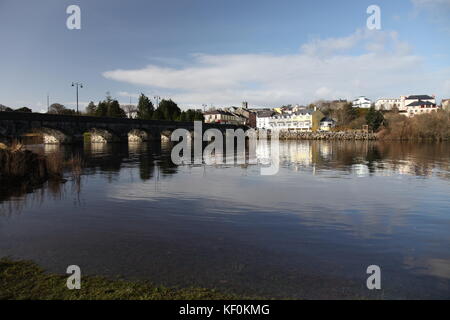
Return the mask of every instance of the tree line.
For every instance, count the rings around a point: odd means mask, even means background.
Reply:
[[[170,99],[163,99],[156,108],[148,97],[143,94],[140,95],[137,107],[131,105],[121,106],[118,101],[107,94],[106,98],[98,103],[97,105],[92,101],[87,105],[85,113],[77,112],[59,103],[54,103],[49,106],[48,114],[71,115],[82,115],[99,117],[132,118],[146,120],[190,121],[204,121],[203,113],[199,110],[190,109],[183,112],[176,103]],[[0,104],[0,111],[13,112],[32,112],[32,110],[26,107],[14,110]]]
[[[190,109],[186,111],[181,111],[177,104],[170,99],[168,100],[163,99],[158,105],[156,109],[152,102],[148,97],[141,93],[138,103],[136,112],[137,112],[136,118],[146,120],[160,120],[183,121],[202,121],[204,120],[202,112],[198,110],[194,110]]]
[[[86,109],[86,114],[90,116],[107,117],[128,118],[126,117],[144,120],[156,120],[179,121],[203,121],[203,115],[201,111],[194,110],[190,109],[186,111],[182,111],[175,102],[170,99],[163,99],[156,108],[148,97],[141,93],[136,107],[130,105],[124,106],[126,110],[122,108],[117,100],[113,99],[108,95],[105,100],[101,101],[96,105],[92,102],[90,102]]]

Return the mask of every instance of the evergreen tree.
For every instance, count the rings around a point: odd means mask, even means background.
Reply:
[[[180,116],[179,119],[181,121],[188,121],[188,116],[187,112],[183,111]]]
[[[124,110],[121,108],[119,103],[117,100],[113,100],[111,96],[110,96],[108,92],[105,100],[100,102],[95,110],[95,115],[101,117],[109,117],[126,118],[126,114]]]
[[[108,116],[108,102],[106,101],[100,101],[98,105],[95,112],[95,115],[100,117],[104,117]]]
[[[383,116],[382,112],[375,110],[374,106],[372,106],[366,116],[366,119],[367,123],[372,130],[376,131],[382,124],[384,120],[384,116]]]
[[[163,117],[159,119],[162,120],[169,120],[173,121],[178,120],[181,114],[181,111],[177,104],[170,99],[169,100],[165,100],[163,99],[159,105],[158,109],[160,113],[161,114],[158,115]]]
[[[343,122],[342,124],[346,125],[350,123],[352,121],[356,119],[358,114],[357,110],[353,107],[352,103],[346,103],[343,108],[342,110],[343,114],[342,121]]]
[[[152,119],[155,120],[164,120],[164,116],[161,110],[159,108],[157,109],[153,112]]]
[[[148,97],[141,93],[138,104],[137,109],[137,118],[140,119],[146,120],[150,120],[153,118],[154,108],[153,104],[152,103]]]
[[[107,114],[109,117],[126,118],[126,114],[125,111],[121,108],[119,102],[116,100],[110,100],[108,104],[108,112]]]
[[[97,108],[94,102],[93,103],[92,100],[86,108],[86,114],[90,116],[96,115],[96,110]]]
[[[202,112],[201,111],[197,111],[195,112],[194,121],[199,121],[203,122],[204,121],[204,117]]]

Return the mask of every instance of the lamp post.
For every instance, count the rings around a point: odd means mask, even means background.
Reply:
[[[79,112],[79,94],[78,92],[79,88],[83,88],[83,84],[78,82],[72,82],[72,87],[76,87],[76,93],[77,109],[77,115]]]

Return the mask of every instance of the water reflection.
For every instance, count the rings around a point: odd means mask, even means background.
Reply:
[[[429,177],[434,174],[445,179],[449,179],[450,163],[449,165],[450,147],[448,143],[402,143],[396,142],[384,143],[380,142],[344,141],[329,142],[317,141],[288,141],[280,143],[280,155],[281,165],[295,170],[308,169],[314,169],[316,174],[322,170],[337,170],[362,176],[371,175],[383,175],[406,174],[417,176]],[[118,173],[126,163],[135,163],[139,165],[141,179],[145,181],[153,178],[155,174],[155,168],[163,175],[169,175],[177,173],[177,166],[171,160],[170,154],[173,145],[167,142],[162,144],[158,143],[102,144],[88,144],[83,147],[70,147],[59,145],[35,145],[28,148],[46,154],[57,152],[63,154],[66,159],[75,154],[82,154],[89,174],[100,173]],[[271,154],[270,143],[263,141],[258,141],[256,152],[257,161],[259,165],[269,165]],[[223,154],[216,154],[212,156],[223,160]],[[220,161],[209,160],[213,163]]]
[[[426,143],[420,144],[392,142],[388,143],[378,142],[344,141],[332,142],[310,141],[300,142],[291,141],[280,144],[280,152],[284,166],[292,166],[295,170],[312,168],[317,171],[326,170],[337,170],[355,174],[359,176],[384,175],[407,174],[417,176],[430,177],[434,172],[437,176],[447,179],[450,168],[449,162],[450,156],[450,147],[448,143]],[[261,143],[258,147],[258,157],[268,158],[270,153],[267,145]]]
[[[384,297],[389,298],[450,298],[450,255],[449,144],[411,144],[407,143],[288,141],[280,143],[280,172],[274,176],[260,176],[260,167],[269,163],[271,149],[265,141],[260,141],[257,148],[258,165],[174,165],[170,158],[172,144],[99,144],[75,147],[61,146],[29,146],[34,150],[48,154],[56,151],[68,159],[75,154],[81,154],[85,167],[79,182],[69,176],[65,184],[46,184],[39,189],[11,194],[2,193],[0,200],[0,254],[35,260],[51,270],[59,272],[76,261],[89,273],[145,278],[166,285],[197,285],[272,297],[324,298]],[[367,292],[365,268],[372,264],[381,265],[383,272],[383,293]]]
[[[331,142],[321,141],[287,141],[280,143],[280,165],[284,168],[294,172],[308,172],[313,175],[330,177],[335,176],[350,175],[358,177],[406,175],[427,178],[434,176],[447,181],[450,177],[450,143],[389,143],[354,141],[335,141]],[[70,177],[67,184],[70,188],[70,192],[80,193],[83,179],[91,175],[101,175],[110,183],[114,183],[120,175],[121,170],[138,168],[139,177],[142,182],[154,179],[159,180],[174,174],[178,173],[178,166],[171,161],[171,150],[174,145],[169,142],[155,142],[151,143],[108,144],[97,143],[80,146],[50,145],[29,145],[28,149],[43,154],[60,153],[66,161],[75,155],[81,155],[84,163],[83,175],[78,177]],[[35,196],[47,194],[53,198],[63,198],[67,189],[66,182],[50,181],[42,186],[43,190],[36,192],[26,184],[12,188],[1,188],[0,193],[0,203],[4,203],[14,197],[14,207],[20,207],[19,203],[25,202],[29,194]],[[258,166],[270,164],[271,150],[270,142],[264,141],[257,141],[256,156]],[[246,174],[259,175],[259,170],[250,170],[252,166],[240,165],[240,168],[251,172]],[[218,169],[230,168],[229,165],[203,166]],[[223,159],[224,154],[216,154],[211,157]],[[210,159],[210,163],[216,162]]]

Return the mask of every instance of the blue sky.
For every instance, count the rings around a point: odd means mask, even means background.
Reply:
[[[15,107],[28,106],[37,112],[46,108],[46,96],[49,91],[51,102],[59,102],[74,107],[75,91],[70,85],[72,81],[81,81],[86,85],[80,92],[81,103],[103,99],[107,90],[122,103],[135,102],[139,92],[173,99],[185,108],[204,104],[218,106],[238,105],[245,100],[252,106],[272,107],[284,104],[304,104],[320,99],[353,98],[363,94],[373,99],[411,94],[436,94],[438,98],[450,98],[450,0],[346,1],[288,1],[240,0],[129,1],[47,0],[35,1],[13,0],[0,0],[0,104]],[[66,7],[74,4],[81,7],[81,30],[68,30],[66,26]],[[367,30],[367,6],[377,4],[381,9],[382,30]]]

